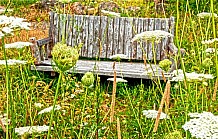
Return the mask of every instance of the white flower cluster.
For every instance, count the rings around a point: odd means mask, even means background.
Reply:
[[[120,13],[113,12],[104,10],[101,10],[102,13],[106,15],[118,17],[120,17]]]
[[[215,53],[216,49],[215,51],[215,48],[208,48],[204,51],[207,53],[212,53],[210,54]],[[218,49],[217,52],[218,54]]]
[[[17,28],[29,30],[30,29],[29,27],[31,24],[27,22],[23,22],[26,20],[22,18],[12,17],[13,16],[9,17],[6,17],[8,16],[1,15],[0,18],[0,38],[4,37],[5,35],[9,34],[13,35],[14,28],[15,29]]]
[[[153,31],[146,31],[138,34],[134,36],[134,38],[130,41],[132,42],[139,41],[137,40],[152,41],[158,41],[164,38],[170,37],[174,37],[173,36],[171,33],[161,30],[155,30]]]
[[[19,135],[23,135],[27,133],[30,134],[35,133],[39,133],[44,132],[49,130],[49,126],[44,125],[42,126],[29,126],[23,127],[15,128],[15,133],[17,133]]]
[[[7,114],[5,112],[4,114],[0,114],[0,119],[3,125],[7,125],[11,123],[9,122],[12,120],[8,119],[7,118]]]
[[[185,73],[186,77],[188,81],[201,81],[205,79],[205,80],[209,79],[213,79],[214,77],[213,75],[209,74],[200,74],[193,72],[191,73]],[[174,70],[173,73],[173,75],[176,76],[172,78],[171,81],[177,81],[175,82],[182,81],[185,79],[185,78],[182,70],[180,68],[179,70]]]
[[[190,119],[190,121],[186,122],[182,127],[185,131],[189,131],[191,133],[192,137],[194,137],[202,139],[217,139],[218,137],[218,116],[214,116],[212,113],[208,112],[205,112],[201,113],[190,113],[189,116],[194,119]]]
[[[20,60],[10,59],[8,61],[7,59],[7,64],[10,65],[22,64],[26,64],[28,62],[26,61]],[[6,60],[0,60],[0,65],[6,65]]]
[[[214,39],[202,41],[202,44],[209,45],[209,44],[213,44],[214,42],[218,42],[218,38],[214,38]]]
[[[143,115],[147,116],[145,117],[148,118],[156,119],[156,118],[158,114],[158,111],[154,110],[143,110],[142,113],[143,111]],[[162,112],[161,111],[160,119],[170,119],[168,115]]]
[[[203,12],[196,15],[200,18],[205,18],[214,16],[215,18],[218,17],[216,13]]]
[[[128,82],[128,81],[122,78],[116,78],[116,82],[118,83],[119,82]],[[114,78],[108,78],[107,81],[114,81]]]
[[[117,54],[110,56],[109,59],[128,59],[128,56],[123,54]]]
[[[42,103],[34,103],[34,105],[36,108],[40,108],[44,106]]]
[[[45,113],[48,113],[52,111],[53,107],[54,106],[50,106],[50,107],[44,109],[39,112],[38,115]],[[60,110],[61,108],[61,106],[59,105],[55,105],[54,110]]]
[[[32,43],[28,42],[14,42],[16,43],[6,44],[5,43],[5,48],[13,48],[20,49],[26,46],[29,46],[34,45]]]

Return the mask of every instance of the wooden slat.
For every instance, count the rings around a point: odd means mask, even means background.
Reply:
[[[107,41],[106,54],[106,58],[108,58],[113,55],[112,50],[113,52],[113,48],[114,34],[114,30],[113,32],[114,28],[114,18],[112,17],[108,17],[108,26],[107,37]]]
[[[88,34],[89,32],[88,37],[88,45],[87,43],[88,51],[88,56],[86,56],[92,58],[93,56],[93,50],[94,44],[93,46],[94,42],[93,44],[94,39],[93,41],[94,37],[94,24],[93,26],[94,20],[94,16],[89,16],[89,21]]]
[[[78,60],[78,61],[74,68],[73,68],[68,72],[73,73],[71,72],[78,73],[86,73],[87,71],[91,71],[100,75],[113,76],[113,61],[103,61],[85,60]],[[126,77],[135,78],[150,79],[150,76],[143,74],[145,70],[144,69],[144,64],[142,63],[134,63],[126,62],[122,62],[120,63],[115,65],[118,77]],[[31,68],[32,70],[45,71],[53,71],[51,64],[51,59],[44,61],[44,66],[32,66]],[[155,71],[155,73],[152,78],[156,78],[158,77],[162,80],[161,70],[158,65],[151,65],[152,67],[153,69],[157,69],[157,71]],[[168,75],[170,76],[165,76],[171,78],[172,78],[172,75]],[[98,66],[97,67],[97,68],[94,67]],[[152,68],[151,67],[147,67],[150,68]]]
[[[118,42],[119,40],[118,50],[121,51],[119,52],[123,54],[124,52],[124,46],[125,48],[124,44],[125,32],[124,22],[125,24],[125,18],[120,18],[119,31],[119,35]]]
[[[119,17],[115,17],[114,20],[114,34],[113,32],[114,36],[113,39],[114,37],[113,41],[114,39],[113,48],[113,52],[114,54],[118,54],[122,52],[121,51],[119,47],[119,32],[120,34],[119,30],[120,24],[119,26],[120,21],[119,19],[121,19]]]
[[[148,50],[147,59],[149,60],[153,60],[153,56],[152,47],[154,47],[153,43],[151,41],[147,41],[148,45]],[[148,20],[148,31],[153,31],[154,29],[154,20],[155,19],[151,18],[149,19]]]
[[[131,43],[131,40],[133,37],[132,29],[133,27],[132,28],[133,24],[133,18],[125,18],[124,24],[125,30],[124,45],[125,43],[124,48],[124,54],[126,54],[130,59],[133,55],[132,54],[133,47],[132,49]]]
[[[101,34],[100,32],[101,36],[100,41],[101,39],[100,43],[101,41],[101,47],[100,45],[101,49],[101,51],[100,55],[101,53],[100,57],[102,58],[106,58],[106,54],[107,42],[107,27],[108,29],[107,17],[103,16],[101,18]]]
[[[59,42],[58,39],[59,38],[58,34],[59,30],[58,31],[59,27],[59,17],[57,13],[55,13],[54,16],[54,43],[57,44],[55,43]]]
[[[100,16],[94,16],[94,20],[93,25],[94,23],[93,38],[94,36],[93,41],[93,57],[97,56],[98,58],[99,56],[100,42],[100,18],[101,20]]]
[[[160,53],[161,47],[160,49],[161,45],[161,39],[159,43],[158,41],[157,44],[155,41],[155,49],[156,53],[155,51],[156,59],[157,60],[159,61],[160,59],[161,51]],[[161,23],[160,19],[155,19],[155,30],[160,30],[161,28]]]
[[[136,59],[142,60],[143,54],[142,49],[145,49],[143,48],[147,46],[142,45],[145,44],[142,42],[145,42],[141,40],[141,42],[140,40],[137,44],[137,55]],[[142,18],[138,18],[137,31],[137,33],[142,33],[144,31],[143,26],[143,19]]]

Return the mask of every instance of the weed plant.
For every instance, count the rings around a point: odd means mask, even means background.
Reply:
[[[133,1],[117,1],[118,5],[124,6],[135,5],[143,8],[139,13],[121,13],[126,16],[151,17],[165,17],[171,15],[176,16],[176,22],[175,41],[177,48],[186,48],[186,54],[183,59],[179,53],[178,59],[182,61],[181,66],[183,73],[190,72],[194,72],[206,74],[211,74],[216,78],[209,80],[190,80],[187,76],[183,81],[170,83],[170,101],[169,106],[164,103],[163,110],[170,118],[162,119],[159,120],[157,131],[153,130],[156,123],[155,119],[147,118],[143,114],[143,110],[158,110],[164,96],[164,91],[166,86],[166,82],[152,80],[150,84],[146,84],[141,80],[138,84],[120,83],[116,83],[116,95],[114,111],[114,119],[112,123],[110,120],[110,114],[111,98],[113,93],[113,86],[111,82],[105,82],[102,77],[94,74],[94,81],[93,85],[84,84],[83,78],[64,72],[59,72],[59,78],[52,78],[43,73],[30,70],[30,65],[34,62],[29,47],[25,48],[21,51],[5,50],[4,45],[8,38],[0,40],[0,55],[2,60],[7,59],[14,58],[22,60],[28,60],[28,63],[23,65],[10,65],[0,64],[0,122],[4,121],[9,124],[0,124],[0,138],[63,138],[120,138],[119,132],[122,138],[150,138],[158,139],[163,138],[167,139],[182,138],[194,138],[190,132],[183,129],[183,125],[190,120],[189,113],[201,113],[204,111],[218,115],[218,101],[216,96],[218,83],[218,68],[217,41],[209,44],[202,43],[202,41],[209,40],[217,38],[218,17],[214,16],[199,18],[196,13],[206,12],[217,13],[216,2],[212,0],[208,2],[210,8],[203,8],[199,1],[185,1],[182,6],[179,0],[171,1],[166,4],[175,5],[174,9],[166,8],[165,14],[161,13],[155,13],[154,6],[155,2]],[[30,134],[26,133],[20,136],[16,133],[16,128],[28,126],[37,126],[41,126],[45,125],[49,126],[49,132],[34,133]],[[18,1],[12,0],[12,5],[23,6],[36,1]],[[51,106],[53,111],[42,113],[42,110]],[[215,52],[207,54],[206,48],[213,48]],[[4,0],[0,4],[6,4]],[[88,4],[92,2],[85,2]]]

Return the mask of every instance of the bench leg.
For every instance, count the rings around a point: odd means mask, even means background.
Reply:
[[[41,53],[39,48],[36,42],[36,38],[35,37],[31,37],[33,38],[30,38],[30,42],[34,45],[31,45],[31,49],[32,55],[35,59],[34,63],[35,65],[39,65],[41,62]]]

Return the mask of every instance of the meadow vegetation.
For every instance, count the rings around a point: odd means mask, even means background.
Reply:
[[[192,0],[188,1],[182,0],[166,0],[164,12],[158,12],[154,1],[113,0],[121,7],[136,6],[141,8],[138,12],[132,12],[121,11],[121,16],[152,17],[163,17],[176,16],[176,24],[174,42],[179,49],[183,47],[186,51],[184,58],[180,56],[176,58],[181,60],[181,73],[185,75],[181,81],[159,82],[155,79],[147,80],[143,80],[125,79],[130,82],[113,82],[105,80],[105,77],[100,77],[89,72],[85,75],[69,74],[64,72],[74,65],[77,59],[77,49],[71,50],[66,45],[58,44],[53,52],[55,56],[55,62],[58,66],[58,77],[50,77],[49,74],[29,70],[34,61],[29,47],[5,49],[5,44],[20,41],[28,41],[30,37],[34,36],[38,39],[46,37],[47,32],[48,11],[41,9],[35,4],[37,0],[1,0],[0,4],[14,11],[4,13],[9,16],[16,16],[27,19],[27,21],[34,24],[29,31],[27,30],[16,31],[13,36],[8,36],[0,37],[0,60],[9,59],[25,60],[27,63],[5,64],[5,61],[0,62],[0,138],[85,138],[97,138],[101,139],[110,138],[155,138],[173,139],[206,138],[205,135],[209,138],[218,138],[218,123],[217,119],[218,111],[217,89],[218,83],[218,51],[217,47],[218,41],[218,16],[217,2],[213,0],[208,1],[204,0]],[[98,1],[87,1],[80,1],[85,5],[98,6]],[[68,54],[74,53],[74,59],[65,55],[65,60],[61,59],[64,48]],[[0,33],[4,26],[0,18]],[[198,14],[203,12],[214,13],[212,14]],[[157,114],[158,110],[163,113],[159,113],[159,120]],[[20,127],[27,127],[27,129],[18,129]],[[28,131],[22,135],[23,130]],[[197,119],[192,121],[192,117]],[[72,0],[71,4],[76,1]]]

